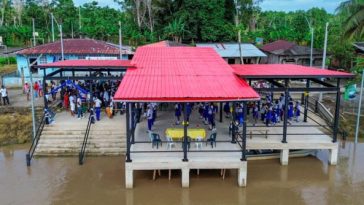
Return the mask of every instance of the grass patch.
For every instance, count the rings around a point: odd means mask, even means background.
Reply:
[[[19,144],[25,143],[29,141],[30,141],[32,133],[32,120],[30,112],[22,114],[18,113],[13,113],[1,114],[0,117],[0,145]]]
[[[5,74],[15,72],[17,69],[17,65],[15,64],[12,64],[8,65],[3,65],[1,66],[0,64],[0,76]]]

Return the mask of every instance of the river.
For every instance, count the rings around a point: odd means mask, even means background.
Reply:
[[[34,160],[30,168],[26,167],[25,154],[29,145],[0,147],[0,205],[37,205],[58,204],[62,205],[73,204],[78,205],[103,204],[146,204],[150,205],[173,204],[205,204],[209,205],[218,204],[276,204],[283,205],[302,204],[331,205],[364,204],[364,143],[359,144],[355,147],[352,142],[340,143],[339,162],[337,166],[328,165],[326,151],[317,152],[317,157],[291,158],[288,166],[281,166],[278,159],[274,160],[248,161],[248,180],[246,188],[238,188],[236,181],[236,172],[228,171],[224,181],[217,170],[201,170],[198,177],[195,171],[191,171],[190,188],[181,188],[179,171],[173,171],[172,181],[168,181],[168,172],[162,172],[162,176],[153,182],[151,171],[136,171],[135,176],[135,188],[127,191],[124,186],[124,162],[122,157],[87,157],[84,166],[79,166],[76,157],[56,158],[38,158]]]

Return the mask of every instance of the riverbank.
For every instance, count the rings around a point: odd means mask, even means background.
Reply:
[[[32,121],[31,114],[28,108],[20,108],[6,107],[2,107],[0,110],[0,146],[12,144],[22,144],[30,141],[32,134]]]
[[[327,154],[323,151],[316,152],[317,157],[296,158],[291,160],[289,166],[281,166],[278,160],[249,161],[248,166],[249,179],[247,188],[237,188],[236,183],[236,171],[227,171],[225,181],[219,176],[220,170],[200,170],[200,175],[196,174],[195,170],[191,170],[191,186],[187,189],[181,188],[181,177],[179,172],[173,170],[171,181],[168,181],[168,172],[162,172],[162,176],[152,181],[152,171],[139,171],[135,173],[135,188],[127,191],[124,186],[124,157],[88,157],[86,163],[82,166],[77,166],[77,157],[37,158],[33,161],[31,168],[27,168],[25,162],[25,153],[30,145],[13,145],[0,148],[0,192],[1,204],[15,204],[43,205],[74,204],[80,205],[87,204],[146,204],[150,205],[177,204],[206,204],[210,205],[219,204],[275,204],[286,205],[314,204],[323,205],[362,204],[362,198],[364,191],[364,143],[359,144],[355,147],[352,142],[340,143],[338,166],[329,166],[326,158]]]

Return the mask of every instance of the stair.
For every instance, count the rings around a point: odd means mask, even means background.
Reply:
[[[78,156],[81,146],[83,142],[88,119],[86,118],[79,120],[70,116],[69,113],[58,113],[56,116],[56,122],[52,125],[46,125],[44,128],[37,147],[35,153],[36,156]],[[126,148],[125,117],[119,115],[110,120],[104,116],[101,120],[91,125],[88,141],[86,148],[86,156],[113,156],[125,154]]]

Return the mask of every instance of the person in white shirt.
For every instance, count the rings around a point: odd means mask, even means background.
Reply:
[[[97,97],[94,101],[95,105],[95,108],[96,118],[98,122],[100,119],[101,107],[102,101],[98,98]]]
[[[77,98],[77,111],[78,119],[83,118],[82,105],[82,100],[80,96]]]
[[[6,90],[5,86],[2,86],[0,90],[1,96],[3,100],[3,105],[7,105],[6,104],[10,105],[8,95],[7,88]]]
[[[74,95],[71,94],[71,96],[69,98],[71,113],[71,115],[74,116],[75,110],[75,99]]]

